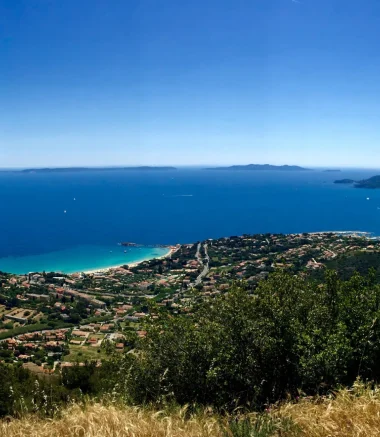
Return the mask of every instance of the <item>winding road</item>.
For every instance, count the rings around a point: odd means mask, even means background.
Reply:
[[[206,262],[203,261],[201,256],[200,254],[201,244],[199,243],[197,248],[196,257],[201,264],[203,265],[203,269],[195,281],[193,285],[193,287],[195,287],[201,283],[204,277],[208,274],[209,270],[209,264],[210,260],[207,249],[207,244],[204,244],[203,246],[205,254],[205,258]]]

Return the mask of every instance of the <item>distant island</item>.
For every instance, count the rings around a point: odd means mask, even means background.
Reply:
[[[365,180],[360,181],[356,183],[355,184],[355,188],[360,188],[379,189],[380,187],[380,175],[377,175]]]
[[[327,169],[323,171],[327,172],[341,172],[341,170],[339,169]]]
[[[204,170],[222,170],[245,171],[299,171],[309,171],[309,169],[294,165],[284,165],[280,166],[265,164],[262,165],[258,164],[250,164],[248,165],[235,165],[227,167],[221,167],[207,168]]]
[[[357,188],[378,189],[380,188],[380,175],[378,175],[371,177],[371,178],[359,181],[355,181],[351,179],[347,179],[337,180],[333,182],[336,184],[354,184],[354,187]]]
[[[341,180],[337,180],[333,182],[336,184],[354,184],[355,182],[354,180],[350,179],[343,179]]]
[[[101,172],[124,171],[167,171],[178,170],[174,167],[164,167],[142,166],[137,167],[98,167],[100,168],[92,167],[82,167],[50,168],[32,168],[20,170],[12,170],[13,172],[26,173],[57,173],[80,172]]]

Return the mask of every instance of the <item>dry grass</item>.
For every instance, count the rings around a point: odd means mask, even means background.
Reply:
[[[342,390],[336,393],[336,397],[329,399],[320,399],[316,401],[310,401],[304,400],[296,404],[286,404],[279,409],[278,414],[282,417],[289,417],[299,426],[302,432],[297,435],[312,437],[371,437],[380,436],[380,389],[371,390],[362,384],[357,384],[353,390]]]
[[[84,408],[77,405],[65,410],[61,418],[52,420],[42,420],[33,415],[20,420],[4,421],[0,423],[0,437],[149,437],[224,437],[228,435],[232,437],[369,437],[380,436],[380,389],[370,390],[360,383],[352,390],[341,390],[332,398],[322,398],[315,400],[303,400],[294,404],[288,403],[271,412],[267,419],[276,425],[268,428],[269,432],[255,426],[244,431],[231,429],[227,434],[222,429],[221,422],[227,423],[227,418],[221,419],[206,412],[192,416],[184,409],[168,413],[139,408],[107,406],[100,404],[89,405]],[[253,424],[257,415],[250,415]]]
[[[39,420],[33,416],[20,420],[15,420],[8,423],[4,422],[0,423],[0,437],[112,437],[221,437],[222,433],[217,419],[206,415],[199,415],[185,419],[185,409],[168,416],[160,412],[154,412],[142,409],[128,407],[123,409],[111,406],[104,406],[96,403],[84,409],[78,406],[74,406],[65,411],[62,418],[53,420]]]

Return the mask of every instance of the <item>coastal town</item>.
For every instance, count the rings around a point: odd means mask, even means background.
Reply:
[[[166,257],[144,261],[140,263],[86,273],[64,274],[57,272],[36,272],[20,275],[0,272],[0,361],[20,365],[38,374],[51,374],[71,366],[93,361],[100,365],[107,357],[132,350],[136,341],[143,339],[146,334],[144,327],[161,312],[190,317],[193,307],[226,292],[237,282],[253,293],[259,281],[265,280],[270,273],[280,269],[294,274],[308,275],[318,281],[327,269],[334,268],[343,275],[353,275],[352,264],[362,269],[361,273],[368,273],[369,268],[380,265],[380,242],[364,233],[316,233],[310,234],[274,235],[268,234],[234,236],[181,245],[171,246]]]

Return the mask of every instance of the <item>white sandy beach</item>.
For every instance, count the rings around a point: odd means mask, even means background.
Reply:
[[[168,246],[168,252],[165,254],[161,256],[152,258],[151,257],[145,258],[141,260],[136,262],[123,264],[123,265],[127,265],[131,268],[135,267],[140,264],[146,261],[148,261],[154,259],[160,259],[169,258],[180,248],[177,246]],[[122,265],[113,265],[115,266],[111,266],[102,268],[88,270],[81,272],[76,272],[79,273],[91,274],[98,273],[106,273],[112,270],[114,270],[122,267]]]

